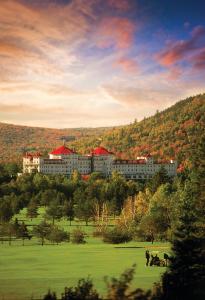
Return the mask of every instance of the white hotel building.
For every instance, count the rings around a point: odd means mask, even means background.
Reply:
[[[76,170],[82,175],[88,175],[94,172],[99,172],[108,178],[114,170],[124,175],[128,179],[149,179],[163,166],[166,170],[169,177],[176,176],[177,166],[176,161],[171,160],[165,163],[156,163],[150,155],[139,157],[134,160],[125,160],[117,159],[114,154],[103,147],[99,147],[93,150],[90,155],[81,155],[70,149],[64,146],[61,146],[50,153],[48,158],[44,158],[38,153],[32,154],[30,153],[26,153],[23,158],[23,173],[31,173],[35,171],[45,174],[61,174],[69,176]]]

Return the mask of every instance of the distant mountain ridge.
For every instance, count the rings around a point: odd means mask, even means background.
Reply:
[[[88,139],[92,136],[92,138],[96,136],[96,138],[110,128],[88,128],[66,129],[56,129],[37,127],[33,127],[9,124],[0,122],[0,162],[13,161],[17,162],[21,160],[23,153],[27,151],[39,151],[44,154],[59,146],[63,144],[64,140],[68,144],[69,142],[83,138]]]
[[[202,134],[205,134],[205,94],[194,96],[178,102],[164,111],[158,112],[153,116],[146,118],[139,122],[135,122],[132,124],[111,130],[106,131],[101,137],[100,144],[107,148],[111,151],[116,153],[120,158],[135,158],[140,154],[150,154],[157,158],[166,159],[177,159],[179,165],[182,161],[185,166],[189,161],[189,157],[198,144]],[[99,140],[94,139],[90,140],[85,140],[83,139],[70,144],[80,150],[99,145]]]
[[[197,146],[202,135],[205,131],[205,93],[185,99],[178,102],[174,105],[163,111],[157,112],[154,116],[146,118],[139,122],[136,121],[130,125],[108,128],[89,128],[67,129],[52,129],[36,127],[20,126],[0,123],[0,161],[16,161],[21,162],[22,153],[27,150],[30,151],[38,151],[45,153],[62,144],[64,139],[69,147],[83,153],[88,153],[95,147],[101,145],[107,148],[122,158],[135,158],[140,155],[149,153],[155,157],[165,159],[176,158],[179,163],[188,164],[190,154]]]

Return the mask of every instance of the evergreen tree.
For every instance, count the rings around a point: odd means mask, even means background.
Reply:
[[[51,227],[52,226],[44,221],[42,221],[42,222],[33,228],[33,234],[41,240],[41,245],[43,246],[45,242],[45,238],[46,240],[47,238],[50,233]]]
[[[182,200],[181,213],[179,219],[179,224],[177,227],[174,238],[172,250],[173,250],[173,257],[168,271],[162,277],[162,300],[191,300],[195,299],[200,300],[205,299],[205,292],[204,288],[205,284],[205,237],[200,228],[200,224],[198,221],[196,206],[196,202],[194,190],[190,181],[188,181],[185,186]]]
[[[62,216],[62,209],[58,201],[57,200],[53,200],[55,201],[50,202],[49,206],[46,210],[46,215],[47,217],[52,219],[52,224],[54,225],[55,220],[59,220]]]
[[[74,212],[74,206],[72,201],[70,199],[69,201],[65,201],[63,206],[62,208],[62,212],[63,216],[67,218],[69,220],[70,224],[71,227],[71,222],[74,218],[75,213]]]
[[[155,173],[155,174],[152,178],[148,183],[148,188],[153,192],[151,193],[155,193],[160,185],[167,183],[171,180],[170,179],[168,176],[166,169],[163,167],[161,167],[159,171]]]
[[[32,219],[37,217],[38,215],[38,207],[35,201],[32,201],[28,204],[27,209],[27,217],[29,217],[32,221]]]
[[[56,226],[52,226],[50,231],[47,237],[47,239],[53,243],[56,243],[57,245],[62,242],[65,241],[69,241],[70,235],[68,233],[61,229]]]
[[[24,245],[24,240],[26,239],[30,239],[31,237],[28,231],[28,230],[26,225],[23,221],[19,228],[18,232],[18,236],[22,239],[23,247]]]
[[[47,294],[44,296],[43,300],[57,300],[57,298],[56,293],[52,292],[49,290]]]

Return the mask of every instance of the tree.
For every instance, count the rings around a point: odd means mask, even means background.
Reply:
[[[47,209],[46,210],[46,215],[47,217],[52,219],[52,224],[54,225],[55,220],[59,220],[62,216],[62,210],[60,205],[58,201],[57,200],[53,200],[49,205]]]
[[[145,215],[142,219],[139,225],[138,229],[137,234],[139,237],[143,237],[144,239],[152,242],[153,243],[155,238],[157,234],[157,231],[155,219],[150,215]]]
[[[169,179],[166,169],[163,167],[161,167],[159,171],[155,173],[151,180],[148,183],[148,188],[150,189],[152,193],[155,193],[156,192],[158,187],[162,184],[168,183],[170,181],[170,177]]]
[[[80,183],[81,179],[81,174],[78,172],[80,171],[74,170],[71,176],[71,181],[72,181],[74,185],[78,185]]]
[[[27,217],[29,217],[32,221],[32,219],[37,217],[38,215],[38,207],[35,201],[30,201],[30,202],[27,207]]]
[[[41,197],[40,204],[46,206],[48,206],[50,202],[56,199],[57,197],[57,190],[55,189],[48,189],[46,190],[41,193]]]
[[[11,177],[17,176],[17,174],[20,170],[19,166],[15,163],[12,162],[10,163],[5,164],[4,169],[5,167],[5,170],[9,175]]]
[[[62,242],[65,241],[69,241],[69,234],[63,230],[59,228],[56,226],[52,226],[50,229],[50,231],[48,235],[47,234],[47,239],[53,243],[56,243],[57,245]]]
[[[0,238],[2,245],[5,239],[6,233],[6,224],[0,224]]]
[[[87,278],[88,279],[80,279],[78,282],[77,286],[73,288],[74,287],[65,288],[65,292],[62,295],[62,296],[61,300],[85,300],[83,299],[90,300],[100,300],[100,298],[97,292],[94,288],[94,286],[91,279]]]
[[[33,228],[33,234],[41,240],[41,245],[43,246],[45,242],[45,238],[46,240],[49,234],[51,229],[51,225],[46,222],[47,221],[42,221],[42,222]]]
[[[12,218],[13,214],[13,213],[10,200],[9,197],[10,196],[5,196],[1,199],[0,200],[0,222],[7,222]]]
[[[77,228],[78,229],[73,230],[72,235],[71,242],[75,244],[82,244],[86,243],[85,238],[85,234],[82,230]]]
[[[148,212],[150,200],[152,196],[152,195],[148,188],[146,188],[144,192],[142,192],[140,191],[135,198],[135,219],[136,223],[139,223],[141,220]]]
[[[110,230],[106,230],[103,234],[103,240],[105,243],[109,243],[116,244],[124,243],[128,242],[132,240],[132,237],[128,230],[122,229],[116,226],[114,229]]]
[[[145,292],[141,289],[138,288],[134,290],[130,290],[130,286],[135,274],[135,266],[134,264],[131,268],[127,270],[122,273],[119,279],[113,278],[112,277],[110,281],[109,282],[107,277],[106,280],[108,292],[106,299],[113,300],[146,300],[151,299],[150,295],[152,295],[150,291]]]
[[[24,247],[24,240],[26,239],[30,239],[31,237],[31,236],[28,231],[26,224],[23,222],[22,222],[19,227],[18,232],[18,238],[19,236],[22,240],[23,245]]]
[[[76,217],[85,221],[87,227],[88,224],[88,221],[93,217],[94,213],[94,203],[92,199],[81,199],[77,204],[74,209]]]
[[[47,294],[44,296],[43,300],[57,300],[57,298],[56,293],[52,292],[49,290]]]
[[[2,164],[0,164],[0,184],[7,182],[9,182],[11,178],[10,177],[8,173],[5,169],[4,165]]]
[[[155,223],[155,227],[158,235],[165,238],[167,237],[168,230],[171,229],[172,221],[172,219],[174,219],[175,210],[175,206],[178,204],[174,201],[177,200],[173,197],[171,189],[171,185],[168,183],[164,184],[162,184],[157,190],[150,200],[149,209],[149,213]]]
[[[110,200],[113,204],[113,207],[115,207],[115,213],[119,214],[120,213],[123,206],[124,201],[127,197],[127,191],[128,189],[127,184],[125,179],[122,175],[117,172],[113,172],[112,174],[108,188],[108,196]]]
[[[16,220],[12,223],[13,227],[13,232],[16,237],[19,237],[20,226],[19,222],[17,218],[14,219]]]
[[[184,192],[182,196],[181,215],[180,213],[179,222],[175,234],[172,248],[173,252],[173,257],[168,270],[162,277],[162,299],[171,300],[175,299],[180,300],[188,300],[195,299],[200,300],[205,299],[205,292],[204,288],[205,282],[205,239],[203,230],[201,230],[201,225],[197,213],[197,205],[196,207],[197,200],[191,181],[187,181],[185,185]]]
[[[126,228],[126,230],[129,230],[133,224],[133,222],[135,218],[135,208],[134,197],[129,196],[124,203],[123,208],[119,217],[118,221],[118,225],[122,227],[122,228]]]
[[[75,213],[74,210],[74,205],[72,201],[73,200],[68,200],[70,201],[65,201],[63,206],[62,209],[62,215],[68,219],[70,223],[70,227],[71,225],[71,221],[74,220]]]
[[[16,237],[16,229],[14,223],[5,223],[4,226],[4,232],[6,237],[8,237],[9,245],[11,245],[12,237]]]

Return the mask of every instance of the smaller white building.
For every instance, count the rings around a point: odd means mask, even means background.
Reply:
[[[93,150],[91,154],[87,155],[81,155],[63,145],[50,153],[48,158],[44,158],[38,153],[33,154],[29,153],[26,153],[23,158],[23,173],[31,173],[35,171],[45,174],[61,174],[69,176],[76,170],[83,175],[88,175],[94,172],[99,172],[107,177],[111,176],[112,172],[116,171],[120,173],[128,179],[150,179],[163,166],[166,170],[169,177],[176,176],[177,166],[177,162],[172,160],[164,163],[157,163],[150,155],[139,157],[135,160],[125,160],[117,159],[114,154],[103,147],[99,147]]]

